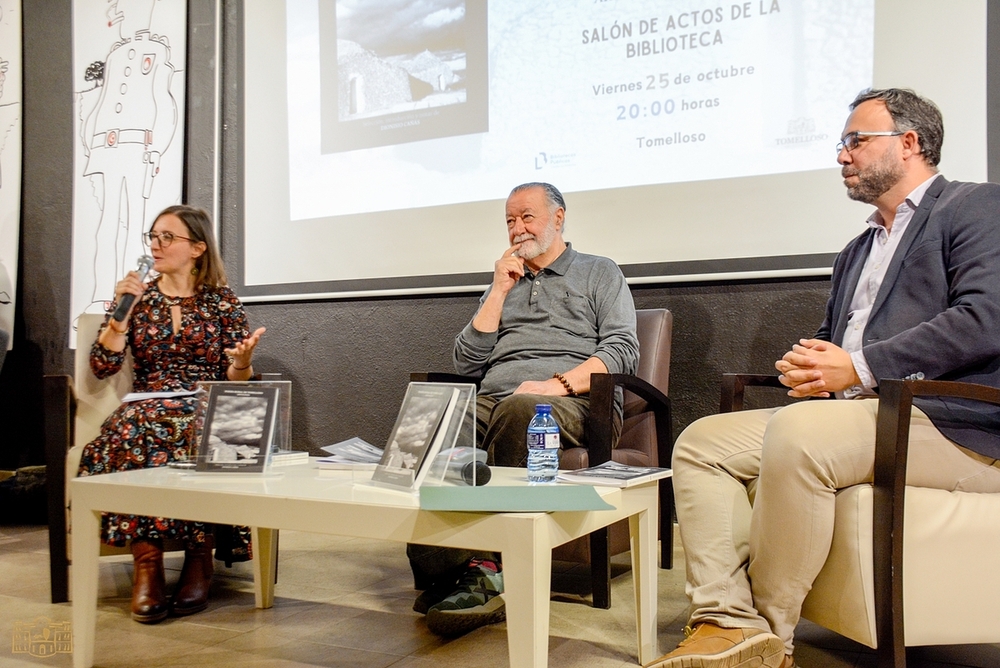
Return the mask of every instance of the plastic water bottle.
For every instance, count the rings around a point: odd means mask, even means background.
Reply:
[[[527,459],[528,481],[533,482],[550,482],[554,480],[558,470],[560,439],[560,428],[551,414],[551,404],[536,404],[536,413],[529,424],[527,430],[527,445],[528,455]]]

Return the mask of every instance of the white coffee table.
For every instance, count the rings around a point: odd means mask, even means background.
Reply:
[[[417,495],[367,485],[371,473],[320,471],[312,464],[279,468],[275,474],[255,478],[238,475],[181,473],[169,468],[147,469],[74,479],[71,484],[72,520],[74,667],[87,668],[93,665],[96,623],[100,515],[102,511],[178,518],[216,523],[262,527],[253,529],[256,607],[269,608],[274,602],[275,530],[283,529],[502,552],[510,664],[519,667],[543,667],[548,664],[549,606],[552,548],[624,518],[630,518],[632,568],[635,587],[639,664],[656,658],[657,563],[656,554],[658,498],[656,482],[624,489],[599,487],[598,492],[615,510],[504,513],[435,512],[420,510]],[[494,468],[490,486],[527,486],[524,469]]]

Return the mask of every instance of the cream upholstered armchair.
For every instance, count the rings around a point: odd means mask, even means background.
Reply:
[[[53,603],[69,601],[69,482],[76,477],[84,445],[97,436],[105,418],[121,403],[121,398],[131,390],[133,379],[131,353],[127,352],[126,360],[120,372],[104,380],[97,379],[89,369],[89,355],[91,344],[96,338],[103,319],[100,314],[82,314],[76,323],[78,344],[74,358],[74,376],[50,375],[44,377],[46,462],[48,490],[51,598]],[[128,553],[128,548],[113,548],[102,544],[102,555]]]
[[[837,491],[834,536],[829,556],[802,608],[804,618],[877,650],[879,668],[906,666],[905,646],[989,643],[1000,641],[1000,512],[1000,495],[950,491],[906,486],[905,477],[910,412],[913,396],[930,396],[972,399],[1000,406],[1000,389],[965,383],[917,380],[883,380],[879,387],[880,402],[877,423],[874,483],[856,485]],[[742,410],[745,388],[752,385],[781,387],[776,376],[724,375],[721,411]]]
[[[77,346],[74,363],[74,376],[48,374],[44,379],[45,407],[45,438],[48,491],[51,598],[53,603],[69,601],[69,571],[70,567],[69,534],[70,482],[77,474],[84,446],[98,435],[105,419],[120,405],[122,397],[132,390],[133,374],[131,353],[127,351],[125,362],[119,372],[105,379],[99,379],[91,372],[89,360],[91,346],[105,318],[100,314],[82,314],[77,323]],[[117,548],[102,544],[101,555],[129,554],[129,547]],[[182,551],[184,547],[179,541],[165,541],[165,551]],[[276,531],[272,554],[264,555],[266,559],[276,560],[277,536]],[[260,593],[260,583],[255,581],[255,587]]]

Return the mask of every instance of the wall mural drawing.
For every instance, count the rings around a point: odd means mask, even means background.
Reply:
[[[8,350],[12,345],[18,262],[18,250],[20,207],[22,80],[21,45],[21,0],[0,0],[0,328],[8,333]]]
[[[135,268],[137,258],[146,252],[141,236],[161,209],[181,201],[183,168],[184,61],[186,46],[186,3],[182,0],[76,0],[74,7],[74,70],[76,94],[77,167],[74,194],[73,280],[72,319],[84,312],[103,313],[114,294],[114,285],[128,271]]]

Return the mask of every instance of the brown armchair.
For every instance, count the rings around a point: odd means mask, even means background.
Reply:
[[[637,331],[640,347],[640,358],[636,374],[595,374],[591,376],[590,413],[587,425],[589,448],[570,448],[561,453],[560,469],[576,469],[591,466],[610,460],[638,466],[669,466],[673,445],[668,391],[672,329],[672,314],[666,309],[637,310]],[[594,607],[610,608],[610,557],[630,549],[628,524],[624,521],[593,533],[588,537],[575,540],[554,549],[553,559],[590,564]],[[659,514],[662,568],[672,568],[673,537],[673,500],[672,481],[668,478],[659,481],[660,503]],[[620,440],[612,447],[612,422],[614,411],[614,389],[620,386],[624,391],[624,418]],[[441,373],[410,374],[413,382],[477,382],[477,379]]]
[[[1000,495],[957,492],[906,486],[905,480],[910,416],[913,396],[930,396],[972,399],[1000,406],[1000,389],[967,383],[917,380],[883,380],[879,387],[879,408],[876,430],[874,483],[850,486],[837,492],[834,536],[830,554],[803,605],[803,617],[877,650],[879,668],[903,668],[906,664],[905,646],[1000,642],[1000,578],[996,577],[1000,547]],[[724,375],[721,410],[742,410],[746,388],[753,386],[782,387],[775,376]]]

